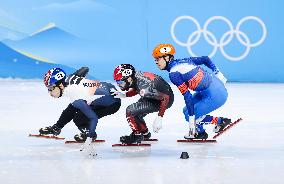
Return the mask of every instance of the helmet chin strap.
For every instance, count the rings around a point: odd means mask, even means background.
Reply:
[[[63,89],[60,88],[59,84],[57,84],[56,87],[58,87],[60,91],[60,94],[58,98],[61,97],[62,97],[63,93]]]
[[[129,82],[129,88],[136,88],[136,86],[137,80],[135,76],[134,75],[130,78],[132,79],[132,83],[130,84]]]
[[[130,87],[130,84],[127,80],[124,88],[125,91],[128,91]]]
[[[58,97],[62,97],[63,93],[63,89],[60,88],[60,96]]]
[[[164,61],[165,59],[166,65],[162,70],[166,70],[166,69],[168,66],[169,62],[167,61],[166,60],[166,56],[163,56]]]
[[[136,78],[132,76],[131,78],[132,80],[131,84],[126,78],[125,82],[126,84],[124,88],[127,92],[130,88],[135,88],[136,80]]]
[[[165,59],[166,64],[165,68],[161,70],[166,70],[170,62],[173,58],[173,56],[171,55],[166,55],[169,56],[169,60],[167,62],[166,57],[167,56],[163,56],[164,61]]]
[[[60,81],[62,82],[56,84],[56,87],[58,87],[60,91],[60,94],[58,98],[61,97],[62,97],[63,93],[63,89],[60,88],[60,84],[61,84],[65,87],[64,88],[68,86],[68,83],[64,81]]]

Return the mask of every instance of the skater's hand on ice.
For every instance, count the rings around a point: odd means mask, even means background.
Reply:
[[[183,137],[186,139],[194,139],[195,138],[196,130],[195,126],[193,127],[194,126],[190,126],[189,129],[188,133]]]
[[[155,133],[159,133],[158,132],[162,127],[162,117],[161,116],[157,116],[153,123],[153,130]]]
[[[195,116],[193,115],[194,116],[189,116],[189,129],[188,134],[184,137],[190,138],[194,138],[194,137],[196,133],[196,127]]]
[[[220,71],[219,71],[215,73],[216,77],[220,80],[225,84],[227,81],[227,80],[224,76]]]
[[[110,91],[111,95],[115,97],[113,98],[125,98],[126,96],[127,95],[118,91],[113,88],[111,88]]]
[[[196,133],[196,129],[195,125],[190,124],[189,127],[189,134],[190,136],[194,136]]]

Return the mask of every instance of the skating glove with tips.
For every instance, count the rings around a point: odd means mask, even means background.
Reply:
[[[126,96],[127,95],[118,91],[113,88],[111,88],[110,91],[111,95],[115,97],[113,98],[125,98]]]
[[[161,116],[157,116],[154,121],[153,124],[153,131],[156,133],[158,133],[161,128],[162,130],[162,117]]]
[[[194,116],[189,116],[189,129],[188,133],[183,137],[187,139],[195,138],[196,130],[195,116],[193,115]]]
[[[218,70],[214,72],[216,77],[220,80],[225,84],[227,81],[227,80],[222,73]]]

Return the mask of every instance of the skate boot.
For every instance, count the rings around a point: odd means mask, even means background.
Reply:
[[[85,142],[87,138],[87,134],[85,133],[78,133],[80,134],[76,134],[74,137],[74,139],[78,142]]]
[[[128,136],[124,136],[120,137],[120,142],[122,142],[124,144],[130,144],[139,143],[137,144],[141,143],[142,140],[143,142],[144,136],[140,133],[136,134],[133,132]]]
[[[39,131],[40,135],[44,135],[53,134],[55,136],[59,135],[61,133],[61,129],[59,128],[55,125],[47,127],[44,128],[41,128]]]
[[[87,138],[88,136],[89,138],[89,130],[85,129],[80,129],[81,133],[75,135],[74,138],[77,142],[85,142]],[[97,134],[95,134],[95,135],[92,139],[92,141],[95,141],[97,137]]]
[[[222,131],[231,123],[232,123],[231,119],[226,118],[222,118],[221,121],[221,123],[216,125],[214,129],[214,132],[217,133],[221,132]]]
[[[151,135],[151,133],[147,130],[146,132],[142,132],[143,138],[143,140],[150,139]]]
[[[195,134],[195,139],[201,139],[206,140],[208,137],[208,135],[205,131],[200,133]]]
[[[197,131],[197,133],[193,135],[189,134],[191,135],[185,135],[184,138],[187,139],[207,139],[208,138],[208,134],[204,131],[205,132],[200,132],[198,133]]]

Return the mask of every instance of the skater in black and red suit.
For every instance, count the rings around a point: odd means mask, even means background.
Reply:
[[[117,83],[119,87],[122,91],[126,91],[126,93],[122,93],[118,91],[113,91],[112,95],[118,98],[130,97],[138,94],[142,97],[137,102],[127,107],[126,112],[126,118],[133,132],[128,136],[121,136],[120,141],[125,144],[140,143],[143,139],[147,139],[151,137],[151,135],[143,118],[149,113],[158,112],[158,115],[155,120],[153,124],[153,131],[158,132],[162,127],[162,118],[166,110],[166,109],[170,108],[173,103],[174,99],[174,95],[172,90],[169,84],[161,77],[152,73],[146,72],[136,71],[132,65],[128,64],[121,64],[115,68],[114,73],[114,79]]]

